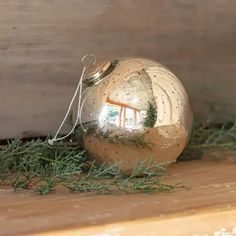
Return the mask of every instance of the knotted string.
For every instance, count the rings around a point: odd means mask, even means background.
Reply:
[[[62,140],[70,136],[76,127],[79,121],[81,128],[82,126],[83,131],[85,131],[84,126],[83,128],[81,116],[82,110],[84,103],[88,96],[88,95],[85,97],[83,101],[82,102],[82,98],[86,90],[86,88],[82,93],[83,85],[83,80],[85,76],[87,68],[85,59],[86,60],[89,57],[93,57],[94,60],[92,64],[94,64],[96,63],[96,59],[95,55],[91,54],[86,54],[82,59],[82,63],[83,67],[80,79],[77,86],[75,91],[68,108],[64,118],[59,127],[56,133],[53,138],[48,140],[48,143],[53,146],[54,142]],[[64,136],[57,138],[65,122],[68,117],[73,104],[77,94],[79,94],[78,99],[77,113],[75,122],[72,128],[69,133]]]

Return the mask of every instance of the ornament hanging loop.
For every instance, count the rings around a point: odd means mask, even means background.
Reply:
[[[76,127],[78,123],[79,122],[83,130],[84,130],[81,119],[81,114],[84,101],[82,101],[83,93],[82,94],[83,80],[84,80],[87,68],[88,68],[95,64],[96,62],[96,58],[94,54],[86,54],[81,60],[83,66],[81,76],[76,88],[76,89],[69,105],[66,113],[64,118],[59,127],[55,135],[54,134],[54,138],[48,140],[48,143],[53,146],[54,142],[62,140],[70,136]],[[69,133],[64,136],[57,138],[64,124],[70,113],[72,106],[77,95],[78,94],[78,107],[77,113],[76,120],[72,128]],[[93,58],[93,59],[92,63],[86,60],[90,59],[88,58]]]
[[[82,59],[81,59],[83,67],[86,68],[92,67],[91,66],[96,64],[96,56],[93,54],[87,54],[85,55],[84,55]],[[91,59],[94,61],[89,60]]]

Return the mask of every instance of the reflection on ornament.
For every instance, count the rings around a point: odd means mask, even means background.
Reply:
[[[180,154],[186,145],[191,131],[192,119],[192,114],[187,93],[183,85],[177,77],[165,67],[154,61],[137,58],[129,58],[112,61],[99,61],[86,73],[84,81],[87,85],[82,100],[84,100],[83,106],[81,112],[81,121],[85,125],[87,130],[84,136],[84,144],[91,157],[100,163],[107,163],[118,162],[123,171],[127,171],[131,170],[137,162],[148,158],[152,158],[159,162],[163,162],[175,160]]]

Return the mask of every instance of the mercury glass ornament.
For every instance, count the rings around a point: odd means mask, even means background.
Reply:
[[[137,58],[127,58],[111,61],[107,60],[97,61],[85,74],[84,82],[87,86],[83,94],[81,116],[81,121],[82,125],[85,130],[84,137],[84,145],[89,154],[93,158],[99,163],[118,163],[120,167],[123,171],[128,172],[139,162],[150,158],[160,163],[176,160],[185,147],[189,139],[192,125],[192,113],[187,93],[181,81],[168,69],[164,66],[152,60]]]

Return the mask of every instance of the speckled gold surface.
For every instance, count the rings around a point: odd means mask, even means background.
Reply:
[[[192,119],[192,114],[187,92],[181,82],[170,70],[158,63],[147,59],[135,58],[126,58],[124,59],[119,59],[114,69],[109,73],[100,79],[98,84],[88,87],[85,92],[84,98],[85,100],[82,111],[82,122],[85,124],[96,126],[96,130],[100,135],[93,133],[85,134],[84,143],[86,148],[92,157],[100,163],[119,162],[122,169],[128,171],[133,168],[137,162],[149,158],[159,162],[173,161],[177,158],[186,145],[191,131]],[[138,146],[136,141],[142,142]],[[135,139],[142,139],[141,141]]]

